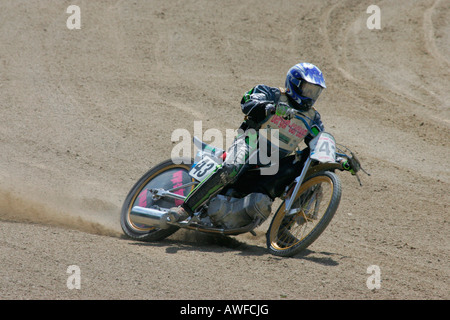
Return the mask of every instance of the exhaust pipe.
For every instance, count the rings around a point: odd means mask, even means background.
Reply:
[[[169,221],[169,216],[168,212],[157,210],[156,209],[134,206],[130,212],[130,219],[132,223],[137,224],[142,224],[147,226],[160,228],[162,229],[166,229],[170,226],[167,222]]]

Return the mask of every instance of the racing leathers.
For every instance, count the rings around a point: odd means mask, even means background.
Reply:
[[[303,139],[308,144],[312,137],[307,128],[316,126],[321,131],[323,126],[319,113],[313,108],[302,112],[305,117],[307,124],[295,118],[288,119],[278,113],[274,113],[276,106],[293,107],[294,103],[289,100],[283,89],[262,85],[258,85],[245,93],[241,101],[241,108],[246,117],[240,127],[232,145],[227,151],[226,158],[221,166],[219,166],[193,190],[187,196],[182,206],[191,215],[212,197],[218,194],[225,187],[235,182],[249,166],[259,163],[259,153],[258,142],[261,142],[262,138],[270,144],[276,144],[276,149],[266,147],[266,150],[275,150],[279,152],[278,159],[290,154]],[[278,128],[278,137],[277,141],[271,141],[268,131]]]

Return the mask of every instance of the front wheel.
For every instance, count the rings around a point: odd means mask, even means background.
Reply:
[[[285,211],[286,202],[284,201],[277,210],[272,221],[267,233],[267,247],[272,254],[279,256],[287,257],[295,255],[310,246],[320,235],[325,229],[333,217],[339,205],[341,196],[341,184],[339,178],[332,172],[325,171],[312,176],[305,181],[301,186],[289,213]]]
[[[190,169],[190,165],[186,164],[186,160],[179,164],[174,163],[172,160],[166,160],[145,173],[133,187],[126,198],[121,211],[121,217],[120,221],[123,232],[129,237],[136,240],[145,241],[154,241],[161,240],[169,236],[180,228],[172,226],[166,229],[162,229],[134,223],[130,218],[131,209],[135,206],[150,208],[154,207],[169,208],[180,205],[184,201],[171,198],[162,198],[155,201],[148,189],[162,188],[168,190],[182,185],[191,182],[192,180],[188,173]],[[190,191],[192,187],[176,190],[175,193],[186,196]]]

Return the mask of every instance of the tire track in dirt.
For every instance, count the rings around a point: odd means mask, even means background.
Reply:
[[[443,55],[438,48],[435,40],[436,38],[435,33],[435,29],[433,25],[433,16],[437,11],[444,12],[448,12],[449,8],[448,2],[446,5],[440,0],[435,0],[432,6],[425,10],[423,20],[423,25],[425,41],[425,46],[424,46],[429,53],[437,59],[435,60],[442,62],[443,66],[448,68],[450,64],[450,60]],[[442,4],[442,8],[438,7]]]

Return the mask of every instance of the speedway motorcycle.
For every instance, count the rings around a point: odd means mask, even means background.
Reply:
[[[352,151],[345,147],[336,143],[334,137],[329,132],[322,132],[316,127],[310,128],[307,115],[297,112],[294,116],[302,126],[296,130],[306,130],[314,137],[306,148],[301,149],[299,144],[293,153],[279,160],[277,173],[272,175],[261,175],[262,168],[256,166],[248,170],[232,185],[225,188],[191,216],[182,221],[177,221],[169,212],[170,208],[182,204],[187,195],[226,158],[226,151],[204,143],[194,136],[194,142],[199,150],[194,160],[188,159],[172,159],[164,161],[148,171],[132,187],[123,204],[120,221],[123,232],[131,239],[142,241],[157,241],[166,238],[181,228],[224,235],[236,235],[249,232],[255,235],[254,230],[271,216],[271,222],[266,234],[268,252],[278,256],[288,257],[297,254],[308,247],[319,237],[329,224],[338,208],[341,197],[341,182],[335,171],[349,171],[359,179],[357,173],[361,168],[360,162]],[[274,115],[279,123],[289,126],[289,120]],[[272,215],[272,206],[276,199],[281,199],[281,203]]]

